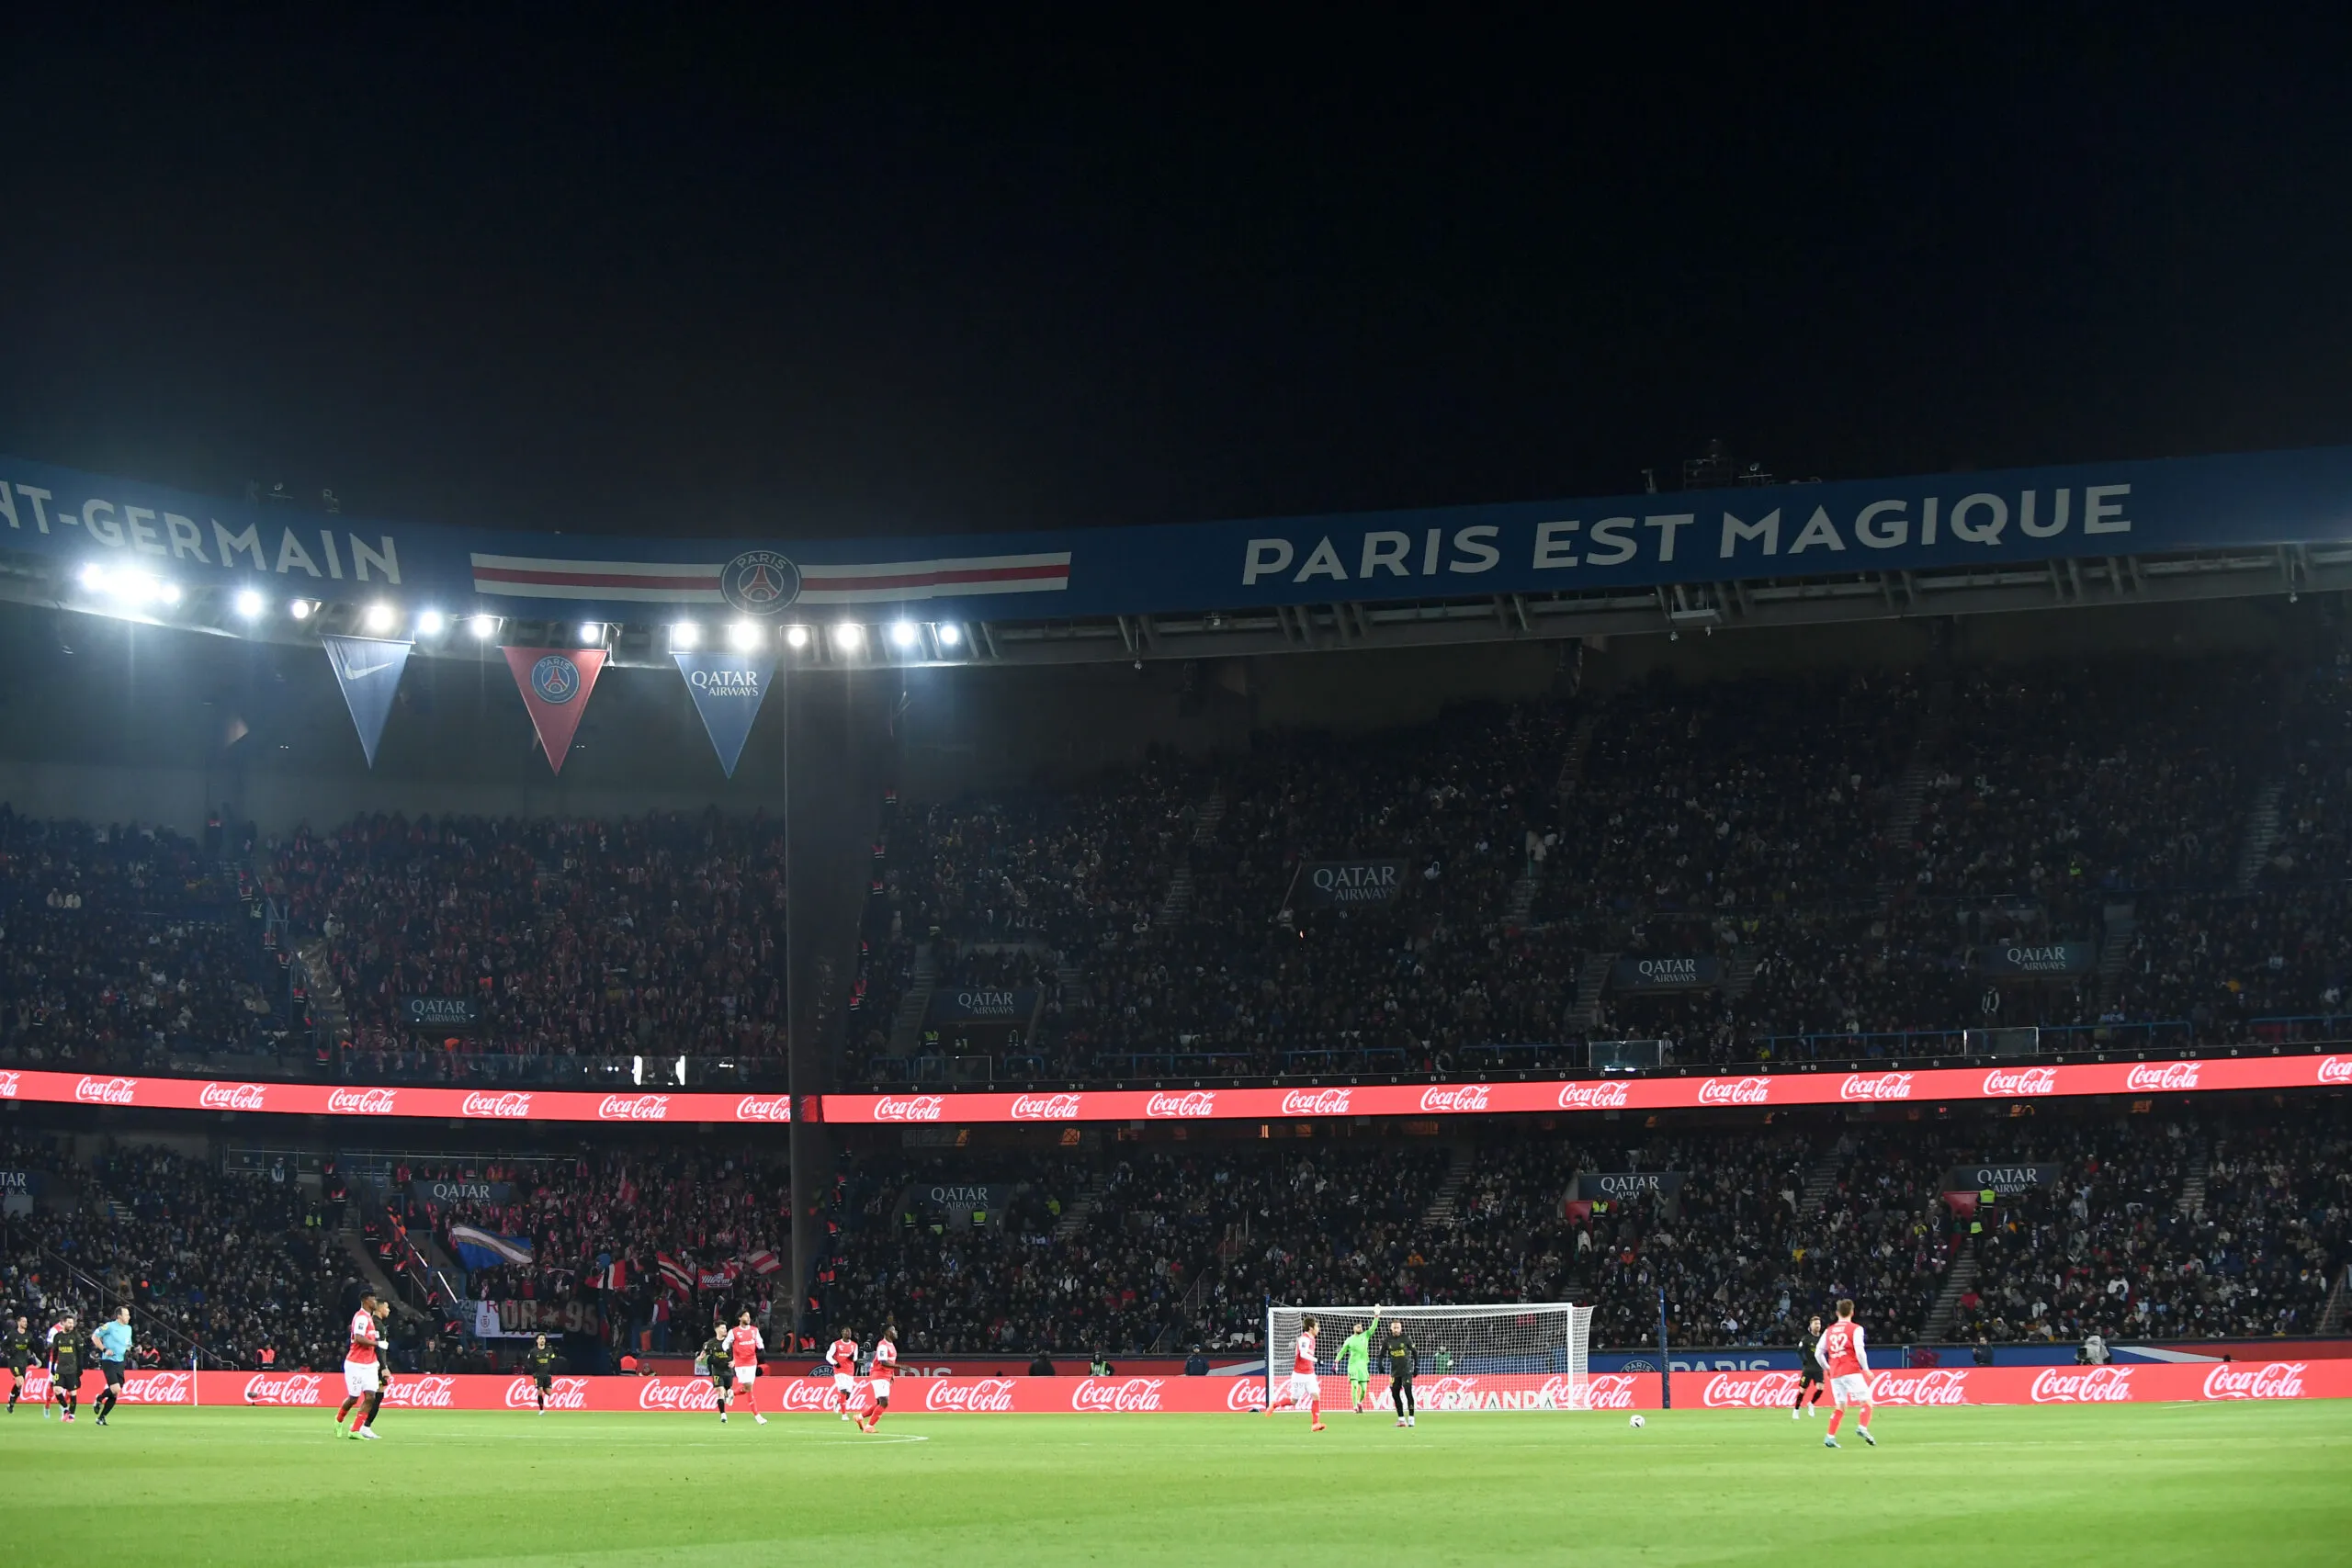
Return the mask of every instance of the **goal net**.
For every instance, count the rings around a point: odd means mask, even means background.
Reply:
[[[1349,1381],[1340,1359],[1342,1344],[1360,1325],[1377,1323],[1369,1337],[1370,1395],[1375,1407],[1386,1409],[1390,1379],[1386,1346],[1392,1325],[1400,1324],[1419,1359],[1414,1398],[1419,1411],[1587,1409],[1591,1307],[1561,1303],[1452,1306],[1277,1305],[1269,1308],[1266,1320],[1270,1397],[1282,1393],[1294,1368],[1297,1338],[1306,1315],[1318,1319],[1315,1365],[1326,1413],[1350,1408]]]

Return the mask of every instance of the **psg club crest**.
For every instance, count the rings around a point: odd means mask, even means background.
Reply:
[[[757,615],[777,614],[795,602],[803,583],[799,569],[788,558],[774,551],[759,550],[738,555],[720,570],[719,590],[727,604],[742,613]]]
[[[532,667],[529,679],[533,692],[543,702],[555,706],[568,704],[579,695],[582,686],[581,672],[572,660],[562,655],[550,654],[538,660]]]

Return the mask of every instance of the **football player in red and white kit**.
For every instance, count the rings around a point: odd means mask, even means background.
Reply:
[[[897,1353],[894,1326],[886,1326],[882,1331],[874,1348],[870,1369],[870,1404],[861,1422],[861,1429],[867,1432],[874,1430],[888,1405],[892,1382],[897,1368]]]
[[[1838,1320],[1821,1334],[1815,1355],[1827,1375],[1835,1406],[1825,1438],[1825,1447],[1838,1449],[1837,1432],[1849,1404],[1859,1406],[1858,1430],[1869,1446],[1876,1446],[1871,1432],[1870,1371],[1865,1332],[1854,1320],[1855,1302],[1841,1298],[1837,1303]]]
[[[1319,1322],[1313,1314],[1303,1317],[1301,1328],[1295,1343],[1293,1370],[1286,1387],[1268,1404],[1264,1414],[1270,1415],[1276,1409],[1287,1406],[1307,1408],[1311,1416],[1311,1431],[1325,1429],[1320,1416],[1319,1381],[1314,1369]]]
[[[765,1416],[757,1410],[755,1387],[760,1354],[764,1347],[763,1337],[752,1323],[752,1314],[748,1310],[739,1313],[737,1325],[727,1335],[734,1377],[734,1393],[736,1399],[748,1404],[753,1411],[756,1424],[766,1425]]]
[[[346,1397],[337,1414],[338,1427],[356,1406],[360,1412],[347,1435],[353,1438],[376,1439],[370,1422],[380,1398],[381,1370],[379,1353],[381,1338],[377,1312],[379,1301],[373,1291],[365,1293],[349,1325],[349,1341],[344,1364]]]
[[[844,1325],[828,1349],[828,1359],[832,1370],[833,1400],[843,1421],[853,1420],[851,1408],[854,1399],[857,1381],[856,1369],[860,1348],[852,1328]]]

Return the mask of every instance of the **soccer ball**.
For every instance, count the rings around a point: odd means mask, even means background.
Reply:
[[[1645,1425],[1645,1417],[1640,1414],[1634,1414],[1630,1418],[1629,1426],[1634,1429],[1642,1429]]]

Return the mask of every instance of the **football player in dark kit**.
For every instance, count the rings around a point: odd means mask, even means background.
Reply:
[[[19,1314],[7,1326],[6,1334],[0,1337],[0,1354],[4,1354],[11,1377],[6,1410],[12,1412],[16,1408],[22,1393],[28,1367],[35,1358],[28,1318]]]
[[[74,1328],[74,1320],[70,1314],[61,1321],[62,1331],[58,1333],[51,1348],[51,1368],[53,1395],[60,1406],[63,1422],[73,1422],[75,1418],[82,1370],[80,1348]]]
[[[534,1347],[527,1356],[527,1364],[536,1387],[536,1393],[538,1413],[545,1413],[554,1373],[556,1353],[549,1348],[546,1336],[542,1334],[537,1337]]]
[[[1391,1373],[1390,1397],[1396,1415],[1396,1426],[1409,1427],[1415,1425],[1413,1380],[1419,1369],[1418,1349],[1406,1336],[1402,1320],[1392,1320],[1383,1349]]]
[[[1826,1393],[1826,1380],[1817,1357],[1816,1347],[1822,1332],[1822,1321],[1817,1314],[1811,1318],[1807,1333],[1800,1342],[1801,1371],[1791,1418],[1795,1419],[1802,1414],[1810,1416],[1812,1406],[1820,1403]]]
[[[724,1322],[722,1318],[714,1324],[710,1336],[700,1348],[706,1371],[717,1393],[717,1406],[721,1423],[726,1423],[732,1385],[731,1355]]]

